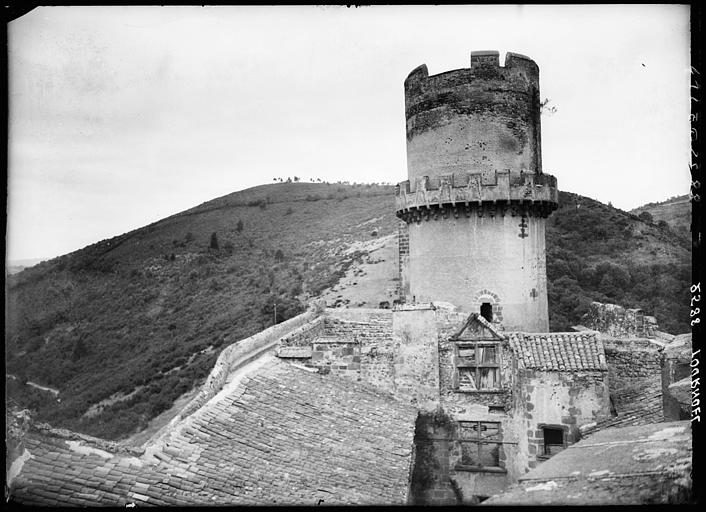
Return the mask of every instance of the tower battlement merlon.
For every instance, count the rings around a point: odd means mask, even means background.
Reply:
[[[476,68],[482,66],[490,66],[499,67],[499,51],[489,51],[471,51],[471,63],[470,65],[471,69]]]
[[[414,193],[420,190],[440,190],[448,187],[455,188],[466,188],[478,186],[483,187],[517,187],[536,186],[557,189],[557,178],[545,173],[537,174],[527,170],[516,172],[507,170],[505,171],[478,171],[444,174],[437,176],[424,176],[401,182],[395,187],[395,194],[399,196],[400,192]]]
[[[487,72],[491,71],[501,79],[524,79],[532,85],[539,86],[539,67],[532,59],[520,53],[506,52],[504,65],[500,65],[499,51],[471,51],[470,67],[447,71],[429,76],[427,65],[422,64],[409,73],[404,83],[405,92],[407,96],[414,91],[421,92],[421,89],[433,88],[448,82],[469,82],[474,80],[487,78]]]
[[[535,62],[524,55],[507,53],[504,67],[500,65],[498,51],[471,52],[470,67],[429,76],[426,65],[419,66],[409,74],[404,84],[408,166],[410,179],[425,175],[432,177],[444,173],[466,171],[470,169],[495,170],[509,169],[518,172],[522,169],[541,174],[539,67]]]
[[[529,172],[493,172],[444,175],[434,177],[422,176],[412,181],[408,180],[399,184],[395,188],[396,214],[405,221],[415,217],[407,214],[413,211],[464,207],[467,209],[481,207],[485,204],[489,205],[518,206],[545,217],[558,208],[558,196],[557,181],[555,177],[547,174],[537,174]]]

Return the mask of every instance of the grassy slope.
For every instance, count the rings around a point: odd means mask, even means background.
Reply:
[[[20,378],[6,380],[10,399],[38,410],[38,419],[106,438],[120,438],[141,429],[182,394],[201,382],[210,370],[220,349],[273,323],[273,300],[278,302],[278,321],[297,314],[308,297],[323,295],[330,302],[345,302],[348,292],[350,305],[376,306],[376,299],[389,301],[394,279],[396,221],[391,187],[290,183],[267,185],[228,195],[151,225],[39,265],[8,278],[6,337],[7,372]],[[576,323],[590,300],[613,301],[654,313],[665,330],[684,332],[688,323],[679,307],[688,288],[689,242],[664,227],[649,225],[628,214],[581,196],[561,193],[561,209],[550,217],[547,233],[550,316],[553,331]],[[61,389],[60,404],[52,395],[20,384],[26,379]],[[208,248],[214,231],[218,240],[219,250]]]
[[[652,217],[654,224],[662,221],[666,222],[671,227],[684,233],[688,233],[691,225],[691,205],[688,195],[674,197],[662,202],[650,203],[641,206],[630,211],[630,213],[637,215],[643,212],[648,212]]]
[[[333,285],[360,253],[343,254],[351,243],[371,238],[370,218],[385,218],[377,224],[381,237],[392,233],[396,225],[390,187],[343,186],[319,184],[275,184],[225,196],[190,211],[21,272],[9,279],[6,337],[7,372],[19,377],[62,389],[60,404],[44,394],[7,379],[11,394],[21,403],[40,408],[40,419],[96,435],[114,438],[144,426],[149,419],[169,406],[178,396],[202,380],[212,366],[219,348],[272,324],[274,298],[278,304],[278,321],[297,314],[307,297]],[[129,400],[116,402],[94,418],[80,418],[92,404],[133,391],[137,386],[145,386]],[[220,251],[209,250],[211,233],[216,232]],[[265,206],[246,206],[265,197],[266,190],[272,201]],[[238,220],[243,222],[242,232],[237,230]],[[232,253],[225,248],[231,242]]]

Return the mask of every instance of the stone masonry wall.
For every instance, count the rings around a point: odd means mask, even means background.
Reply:
[[[405,302],[411,299],[409,296],[409,278],[408,274],[409,270],[409,236],[407,223],[403,221],[398,221],[398,279],[398,298],[401,302]]]
[[[311,347],[311,358],[304,361],[305,366],[316,368],[323,373],[331,373],[355,380],[367,382],[393,394],[395,389],[392,332],[392,310],[361,308],[352,309],[338,308],[328,308],[323,317],[283,338],[281,346],[294,346]]]
[[[395,392],[398,397],[403,397],[422,410],[434,410],[438,404],[439,371],[438,366],[438,334],[435,322],[435,312],[430,305],[423,309],[423,305],[413,306],[403,306],[393,311],[392,336],[394,347],[394,374]]]
[[[583,325],[588,328],[609,336],[619,338],[628,338],[653,337],[658,328],[655,317],[644,315],[641,309],[627,309],[621,306],[613,304],[605,304],[597,302],[592,302],[588,311],[581,320]]]
[[[618,339],[602,336],[606,359],[609,370],[608,376],[611,392],[620,394],[622,390],[640,386],[644,381],[655,379],[659,380],[661,372],[661,363],[660,346],[647,339]]]
[[[564,427],[567,443],[573,443],[579,439],[579,427],[610,416],[609,393],[606,372],[596,371],[572,372],[547,372],[523,369],[518,372],[519,393],[516,393],[514,414],[520,434],[518,450],[519,456],[512,463],[518,466],[525,464],[524,471],[534,468],[543,458],[543,433],[541,429],[542,425]]]
[[[673,388],[670,391],[670,386],[684,379],[693,380],[691,376],[692,369],[690,365],[692,356],[692,345],[691,334],[680,336],[673,342],[665,348],[661,355],[662,359],[661,385],[662,391],[662,401],[665,420],[690,419],[691,405],[690,394],[686,396],[686,408],[684,396],[679,397],[679,392]],[[693,377],[698,378],[698,373]]]
[[[321,373],[329,373],[354,380],[360,380],[361,367],[360,342],[356,341],[340,341],[336,338],[331,339],[327,338],[317,338],[312,346],[312,356],[308,365],[320,369]]]
[[[405,110],[407,122],[407,159],[410,179],[423,175],[431,176],[470,169],[487,170],[526,169],[532,172],[541,172],[541,155],[539,97],[539,68],[531,59],[511,53],[507,55],[504,66],[500,66],[498,52],[471,52],[471,67],[430,76],[425,65],[414,69],[405,80]]]
[[[312,340],[324,333],[324,317],[320,316],[296,329],[284,336],[279,341],[279,347],[301,347],[310,346]]]
[[[351,358],[351,362],[360,380],[374,385],[388,392],[394,392],[394,373],[392,353],[392,312],[388,310],[367,309],[356,312],[349,310],[337,309],[329,312],[326,319],[324,334],[336,339],[356,342],[356,348],[350,355],[346,350],[346,355]],[[331,371],[349,371],[344,358],[338,358],[339,364]]]
[[[531,217],[513,216],[509,212],[503,216],[473,216],[414,222],[409,225],[409,273],[410,293],[417,302],[448,302],[458,306],[468,313],[479,312],[478,298],[482,296],[482,302],[490,302],[494,310],[501,306],[504,329],[508,331],[548,332],[548,310],[546,272],[545,219],[536,215]]]

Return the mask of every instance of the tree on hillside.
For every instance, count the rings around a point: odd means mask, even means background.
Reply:
[[[213,232],[210,239],[210,249],[217,250],[219,250],[219,245],[217,236],[216,232]]]
[[[243,224],[242,220],[239,219],[236,225],[236,230],[237,232],[241,232],[243,229]]]
[[[653,218],[651,214],[647,211],[644,211],[639,214],[638,218],[644,222],[651,224],[653,223]]]
[[[88,352],[84,341],[85,335],[81,335],[80,337],[76,339],[73,345],[71,356],[71,361],[76,361],[85,356]]]

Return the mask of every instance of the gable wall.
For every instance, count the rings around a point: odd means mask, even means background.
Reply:
[[[540,425],[554,425],[566,427],[569,443],[579,440],[579,427],[610,416],[609,392],[606,372],[598,371],[570,372],[550,372],[522,369],[518,373],[519,390],[514,397],[513,413],[520,436],[519,452],[525,455],[515,462],[518,466],[524,465],[523,472],[537,466],[543,450],[543,433]]]

